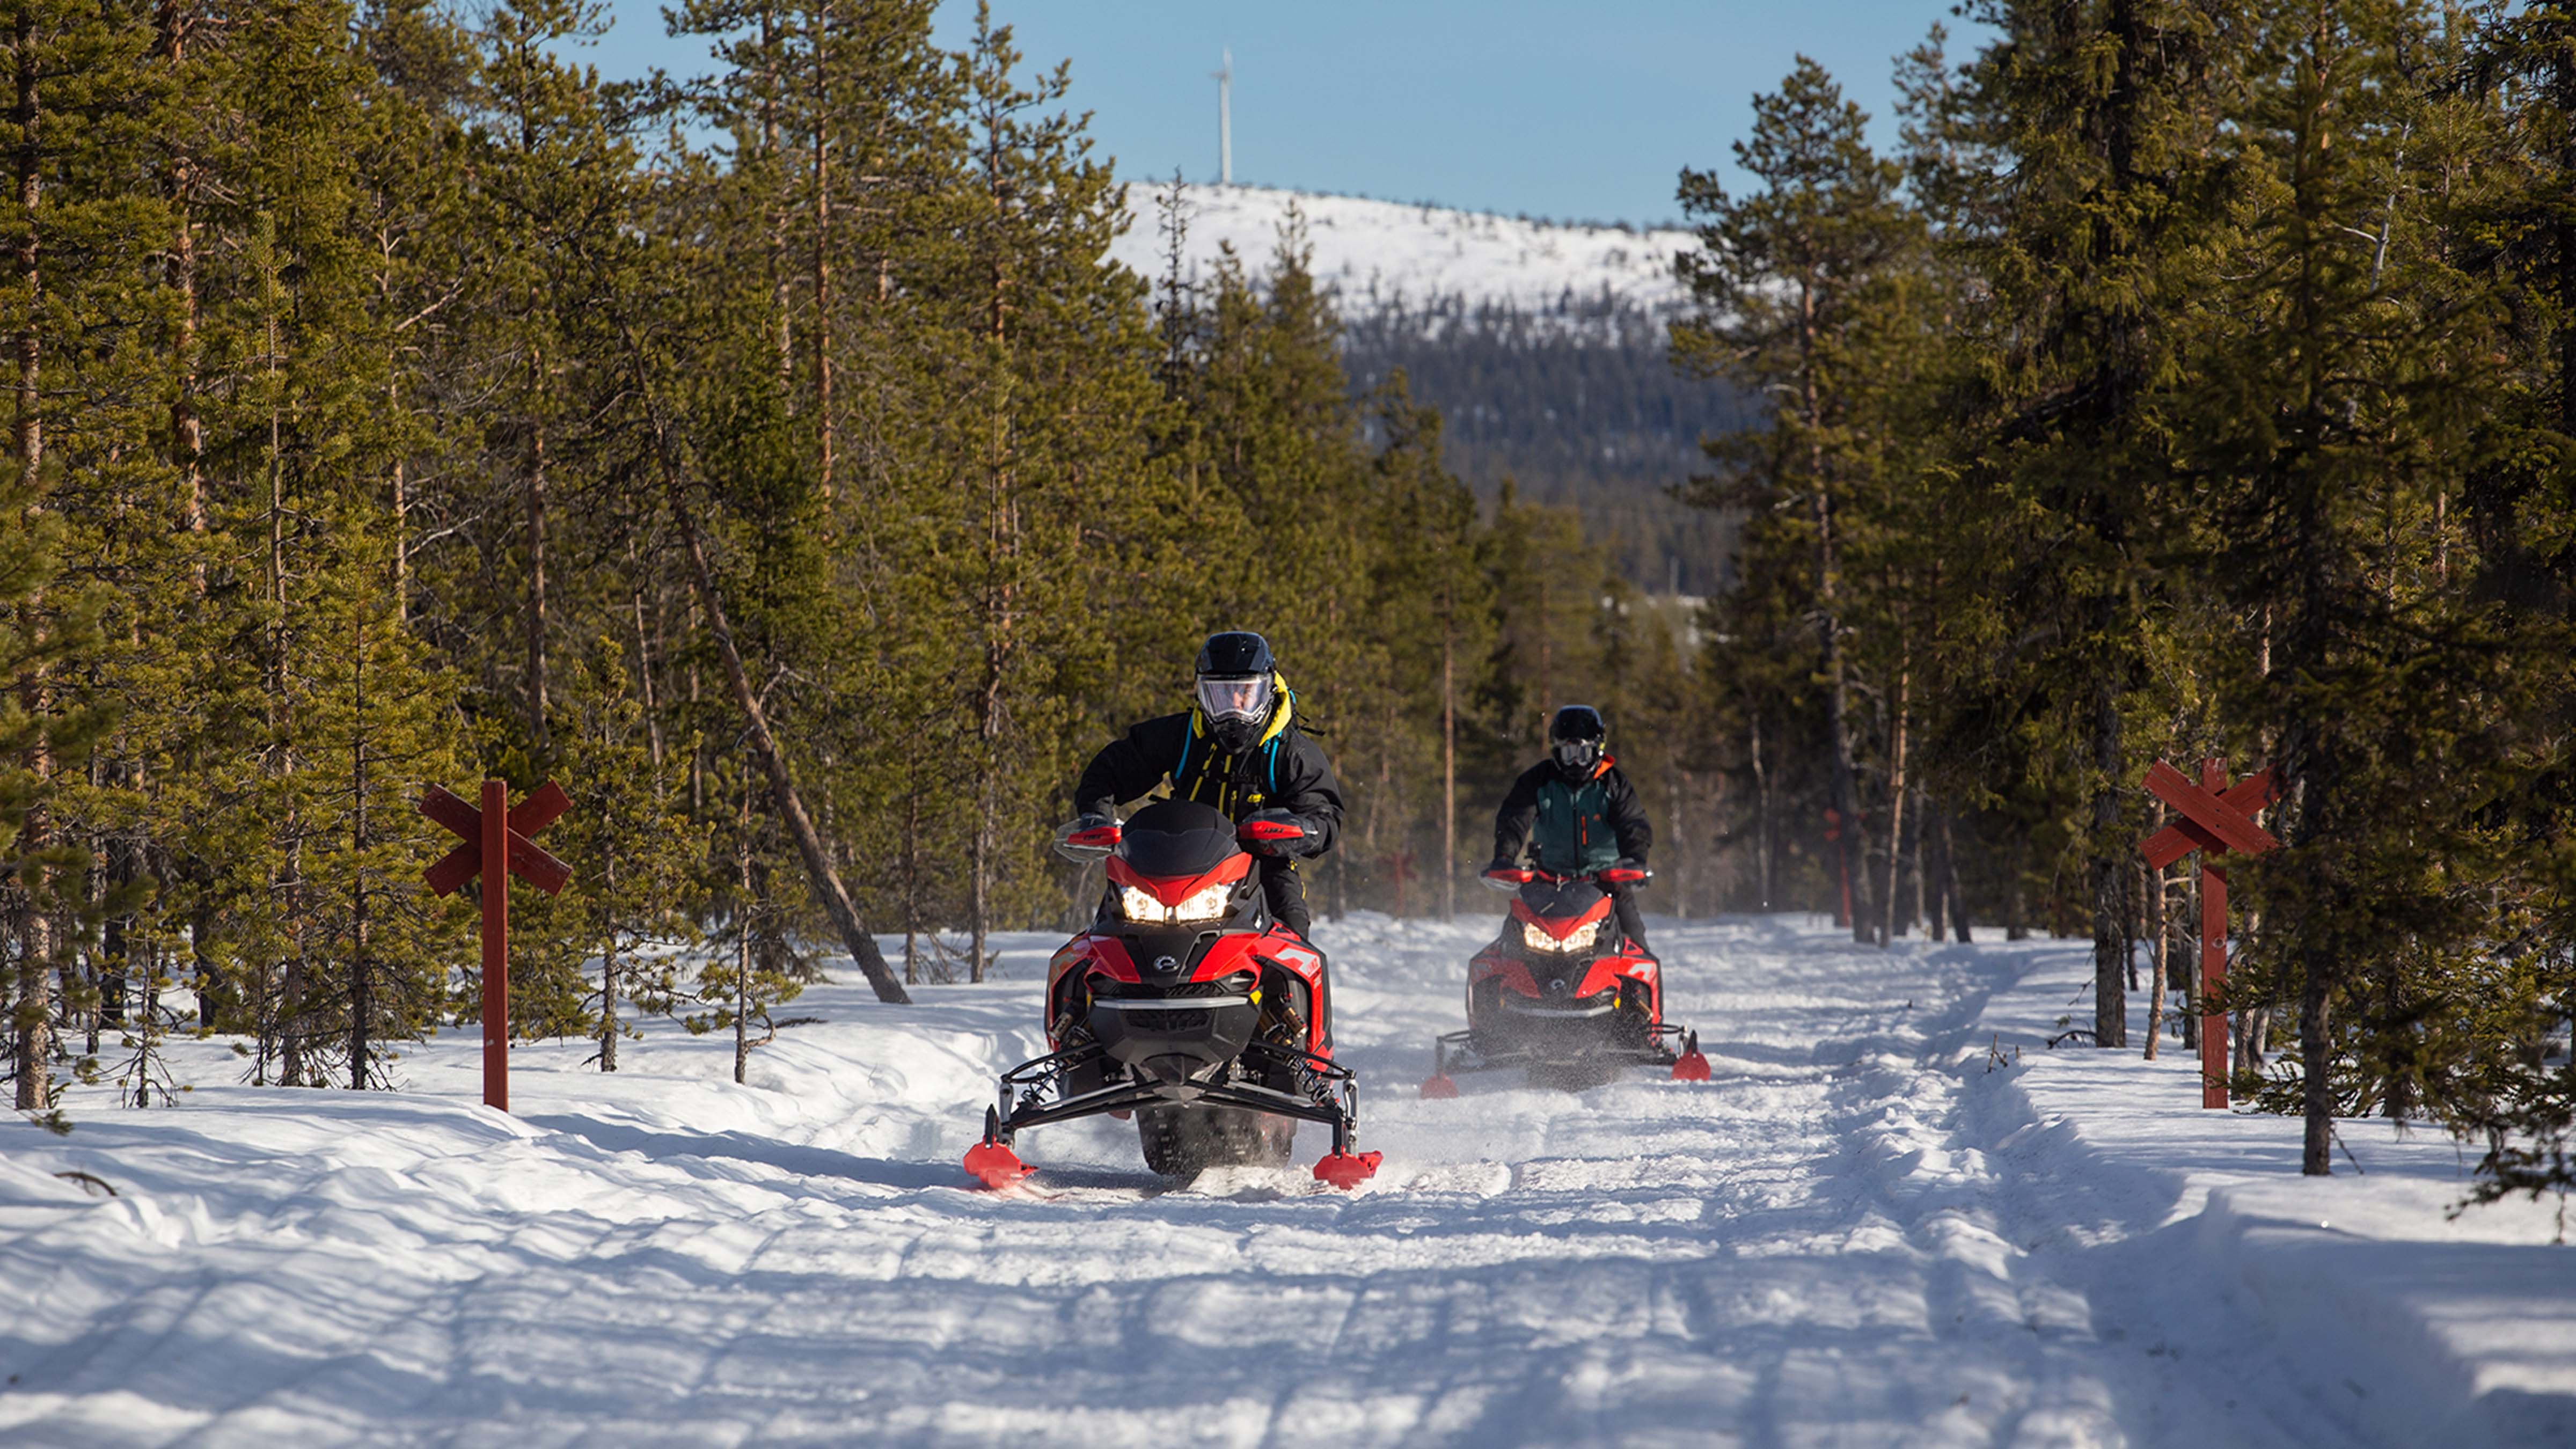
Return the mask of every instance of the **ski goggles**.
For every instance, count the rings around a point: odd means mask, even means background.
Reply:
[[[1202,712],[1211,720],[1235,719],[1256,720],[1266,717],[1270,710],[1272,699],[1272,682],[1266,675],[1246,678],[1200,678],[1197,683],[1197,696]]]
[[[1598,740],[1582,739],[1558,740],[1553,747],[1554,756],[1560,764],[1569,769],[1584,769],[1597,761],[1601,752],[1601,744]]]

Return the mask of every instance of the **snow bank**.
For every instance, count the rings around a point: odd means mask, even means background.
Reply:
[[[2153,1064],[2128,1051],[2044,1047],[2066,1017],[2091,1020],[2089,947],[2041,953],[2028,975],[1988,1004],[1962,1057],[1972,1116],[2007,1170],[2020,1223],[2050,1240],[2073,1276],[2091,1281],[2097,1314],[2127,1309],[2173,1353],[2193,1353],[2240,1380],[2275,1371],[2297,1384],[2311,1408],[2362,1443],[2389,1446],[2576,1443],[2576,1249],[2555,1245],[2556,1203],[2518,1200],[2450,1215],[2471,1187],[2474,1158],[2442,1132],[2369,1120],[2342,1122],[2334,1178],[2300,1177],[2301,1124],[2296,1119],[2202,1110],[2196,1060],[2170,1038]],[[2143,1008],[2131,1020],[2131,1037],[2143,1044]]]

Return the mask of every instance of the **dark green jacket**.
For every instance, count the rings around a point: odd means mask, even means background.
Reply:
[[[1628,779],[1606,754],[1582,779],[1575,779],[1551,757],[1525,771],[1516,781],[1497,814],[1495,860],[1500,863],[1516,863],[1527,846],[1537,867],[1558,874],[1590,873],[1626,858],[1643,865],[1654,840],[1652,829]]]

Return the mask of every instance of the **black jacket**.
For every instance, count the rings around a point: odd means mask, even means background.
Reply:
[[[1495,829],[1495,861],[1516,862],[1531,840],[1538,809],[1538,793],[1542,784],[1554,779],[1571,787],[1585,783],[1566,771],[1551,755],[1519,775],[1497,814]],[[1628,779],[1607,756],[1599,780],[1604,795],[1603,814],[1615,836],[1621,856],[1644,865],[1653,842],[1653,830]]]
[[[1239,755],[1226,754],[1197,725],[1194,710],[1145,720],[1099,750],[1081,774],[1073,795],[1077,813],[1111,815],[1116,804],[1145,795],[1167,778],[1173,782],[1172,798],[1202,800],[1238,822],[1258,811],[1283,808],[1298,817],[1308,833],[1294,854],[1315,858],[1330,848],[1337,836],[1344,804],[1337,779],[1320,748],[1291,722],[1266,734],[1264,742]]]

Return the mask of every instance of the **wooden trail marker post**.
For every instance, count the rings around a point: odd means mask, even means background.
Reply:
[[[2225,872],[2212,858],[2230,851],[2249,856],[2277,849],[2281,842],[2255,823],[2252,816],[2277,800],[2281,789],[2277,767],[2267,767],[2230,786],[2221,759],[2203,759],[2197,783],[2161,759],[2149,769],[2144,786],[2179,814],[2179,820],[2139,844],[2150,870],[2159,870],[2197,849],[2201,854],[2201,1040],[2204,1109],[2229,1107],[2227,1018],[2224,1012],[2209,1009],[2224,985],[2227,972],[2226,921],[2227,887]]]
[[[550,895],[558,894],[571,877],[570,867],[531,840],[570,810],[571,800],[559,785],[549,780],[514,807],[507,805],[508,782],[489,778],[482,783],[480,808],[436,785],[429,786],[418,807],[421,814],[460,837],[462,842],[424,872],[424,879],[436,895],[446,897],[480,874],[484,880],[481,895],[482,1019],[484,1063],[484,1100],[487,1106],[508,1111],[508,879],[513,873]],[[485,868],[496,860],[503,868]]]

